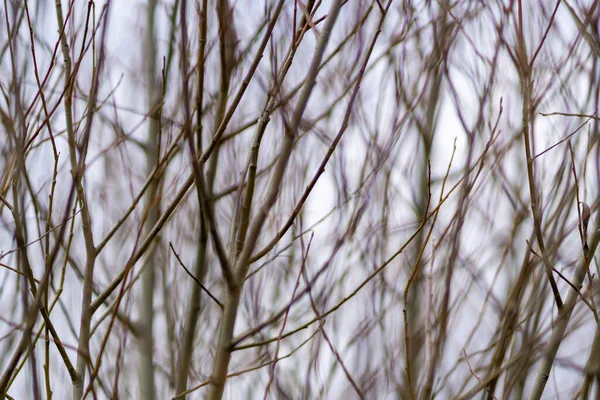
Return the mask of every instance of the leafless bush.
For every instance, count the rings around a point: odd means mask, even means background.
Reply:
[[[599,240],[600,151],[597,114],[600,98],[600,10],[596,1],[469,1],[315,0],[226,1],[6,1],[0,13],[1,238],[0,245],[0,394],[8,399],[93,398],[189,399],[194,398],[370,399],[495,398],[591,398],[600,392],[600,343],[596,251]]]

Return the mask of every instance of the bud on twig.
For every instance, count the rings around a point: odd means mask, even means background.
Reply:
[[[586,252],[588,251],[587,236],[587,230],[590,217],[590,209],[588,205],[584,202],[580,202],[582,207],[581,218],[584,247],[584,251]]]

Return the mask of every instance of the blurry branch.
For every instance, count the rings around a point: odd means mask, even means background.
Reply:
[[[585,298],[584,294],[563,274],[557,269],[553,267],[553,272],[557,274],[566,284],[570,286],[572,290],[576,291],[576,292],[580,297],[582,301],[590,310],[594,314],[594,318],[598,324],[600,321],[600,319],[596,310],[593,304]],[[541,256],[533,250],[528,240],[527,243],[530,248],[531,253],[540,258],[541,260]],[[587,246],[587,240],[586,238],[585,246]]]
[[[190,365],[194,352],[194,342],[202,304],[199,286],[206,291],[211,298],[219,305],[222,311],[223,307],[201,283],[208,271],[207,260],[208,238],[208,220],[205,215],[212,215],[213,211],[210,207],[213,203],[205,198],[204,176],[197,163],[197,151],[202,151],[203,111],[206,58],[205,52],[207,37],[207,0],[203,0],[198,11],[199,23],[198,36],[197,73],[198,85],[195,99],[196,121],[195,130],[192,134],[191,118],[187,88],[187,78],[182,79],[182,85],[185,91],[184,99],[185,103],[185,122],[183,131],[186,135],[191,158],[190,162],[192,166],[196,187],[196,193],[200,209],[198,221],[198,237],[194,267],[195,276],[188,271],[175,252],[171,244],[173,252],[182,266],[198,285],[192,285],[188,303],[180,342],[179,353],[176,360],[177,365],[174,379],[176,392],[182,392],[187,388]],[[185,4],[181,3],[181,17],[182,25],[181,32],[182,40],[181,63],[183,72],[182,76],[187,77],[187,44],[183,43],[187,33]],[[222,268],[226,275],[231,275],[229,263],[222,260],[222,245],[217,234],[212,236],[217,240],[215,244],[220,251]],[[195,146],[193,134],[195,134]]]
[[[8,388],[17,375],[13,376],[15,368],[26,348],[33,349],[34,342],[29,337],[33,330],[37,317],[38,310],[42,315],[48,330],[52,335],[58,351],[66,367],[74,386],[79,382],[81,377],[74,368],[50,319],[48,310],[43,302],[48,296],[48,284],[51,277],[51,270],[59,248],[58,244],[51,250],[47,239],[44,276],[39,280],[35,280],[29,260],[25,238],[26,228],[24,214],[26,210],[20,210],[18,192],[19,185],[22,177],[30,189],[25,162],[26,150],[26,128],[21,131],[22,136],[18,136],[14,133],[17,150],[12,166],[19,169],[13,173],[5,175],[3,179],[11,178],[15,203],[10,209],[15,221],[15,234],[19,248],[18,259],[29,281],[29,288],[34,297],[33,303],[26,312],[25,321],[25,329],[20,342],[0,379],[0,398],[4,398]],[[24,9],[30,30],[31,48],[39,94],[42,98],[43,107],[48,119],[48,113],[41,83],[39,78],[29,10],[26,4]],[[58,158],[52,137],[52,132],[48,125],[52,142],[55,165],[53,179],[56,180],[56,163]],[[60,225],[60,235],[61,239],[65,231],[67,218]],[[12,46],[11,48],[11,59],[13,63],[13,72],[16,73]],[[50,196],[50,212],[52,209],[53,184]],[[19,98],[17,97],[17,106],[20,114],[22,112]],[[68,198],[70,202],[73,197],[73,190],[70,190]],[[47,234],[51,232],[49,223],[46,224]],[[26,123],[23,119],[21,122],[25,128]],[[34,387],[37,388],[37,382],[34,382]],[[60,25],[62,31],[65,25]]]
[[[589,25],[593,14],[591,11],[583,22],[577,15],[575,11],[572,7],[567,0],[563,0],[564,3],[576,24],[579,30],[580,34],[584,37],[588,44],[590,49],[592,50],[596,57],[600,57],[600,45],[596,39],[590,35],[590,33],[586,30]],[[597,7],[597,3],[593,3],[593,7]]]
[[[349,43],[352,38],[358,34],[359,30],[366,22],[374,5],[370,5],[361,17],[352,28],[350,33],[340,42],[334,50],[330,52],[320,65],[319,70],[320,71],[329,65],[340,53],[343,48]],[[286,57],[286,62],[280,72],[280,76],[286,76],[294,55],[298,49],[299,43],[306,31],[307,27],[306,22],[303,20],[300,25],[304,27],[297,34],[296,41],[290,49]],[[304,80],[301,80],[298,84],[287,92],[270,108],[272,112],[283,107],[290,102],[291,99],[295,97],[304,84]],[[261,117],[259,116],[243,123],[242,124],[221,137],[221,142],[225,142],[235,137],[259,122]],[[305,121],[300,122],[300,128],[305,131],[310,130],[319,121],[331,115],[330,107],[325,107],[323,113],[310,121],[309,126],[305,126]],[[348,82],[347,89],[340,93],[332,104],[336,104],[341,101],[354,86],[355,81],[361,76],[357,75]],[[384,55],[380,55],[375,62],[371,61],[364,75],[366,76],[369,72],[373,71],[380,61],[385,60]],[[308,7],[315,0],[311,0],[307,4]],[[283,81],[280,77],[279,81]]]
[[[132,321],[121,311],[118,308],[120,301],[119,297],[115,297],[111,302],[112,303],[106,305],[106,309],[104,313],[96,317],[95,323],[91,330],[90,336],[94,336],[95,332],[102,326],[106,318],[115,316],[122,326],[136,338],[140,336],[140,329],[142,328],[137,321]],[[139,272],[135,276],[131,278],[123,289],[124,293],[130,292],[133,287],[140,279],[141,275],[144,270],[142,267]]]
[[[218,35],[219,77],[219,85],[214,116],[214,126],[219,126],[224,120],[224,114],[227,108],[227,104],[229,97],[229,93],[232,77],[236,64],[236,56],[238,44],[238,34],[236,30],[234,16],[234,9],[229,0],[215,0],[215,6],[217,19]],[[221,156],[221,142],[218,140],[209,160],[209,164],[205,174],[206,185],[203,190],[207,195],[213,191],[219,162]],[[184,102],[188,103],[185,85],[188,79],[183,78],[184,86]],[[224,273],[227,285],[233,284],[233,277],[228,276]],[[219,260],[223,264],[223,259],[226,253],[221,254],[221,250],[217,250]],[[187,57],[184,57],[184,67],[187,62]],[[182,0],[182,9],[185,2],[186,0]],[[188,71],[183,71],[186,77]],[[182,23],[186,20],[182,19]]]
[[[100,243],[96,247],[99,253],[108,243],[132,213],[136,210],[139,203],[148,189],[164,172],[167,166],[174,156],[180,146],[178,142],[180,140],[175,140],[162,158],[152,170],[142,185],[138,193],[133,200],[131,204],[120,219],[116,222]]]
[[[94,267],[97,255],[92,232],[92,223],[83,185],[83,179],[85,168],[85,161],[91,130],[94,113],[90,111],[85,122],[85,127],[78,144],[73,123],[73,95],[79,63],[77,63],[75,72],[72,71],[72,64],[69,47],[65,30],[66,23],[63,17],[61,0],[56,0],[57,25],[61,31],[60,40],[64,60],[65,76],[65,95],[63,100],[65,112],[71,172],[76,191],[78,201],[81,205],[82,224],[86,255],[86,262],[82,292],[82,307],[80,324],[78,354],[77,359],[77,369],[80,379],[73,383],[73,399],[82,398],[85,381],[85,368],[89,358],[90,327],[92,314],[88,308],[91,301],[92,292]],[[95,109],[99,75],[104,54],[104,41],[106,30],[107,14],[104,14],[104,31],[102,36],[100,53],[97,60],[92,61],[94,65],[88,105],[90,110]],[[88,8],[88,24],[90,14]],[[95,44],[95,36],[91,39]],[[76,159],[79,151],[80,159]],[[73,10],[70,5],[69,10]]]
[[[551,336],[546,345],[543,354],[541,362],[529,400],[539,400],[542,395],[558,350],[563,338],[571,316],[579,296],[578,292],[571,288],[564,305],[560,310],[554,325]],[[589,250],[584,253],[580,260],[571,283],[578,289],[582,287],[584,279],[588,270],[588,266],[591,261],[600,241],[600,212],[597,211],[595,223],[595,229],[588,244]],[[582,214],[582,226],[587,225],[587,221],[583,220]]]
[[[319,316],[282,335],[281,338],[286,338],[295,334],[305,329],[336,311],[343,305],[355,296],[371,281],[377,276],[395,259],[399,256],[421,231],[426,223],[437,214],[442,205],[447,201],[450,196],[459,186],[460,181],[447,193],[436,207],[432,209],[422,221],[409,238],[402,244],[400,248],[383,263],[366,277],[354,290],[325,312]],[[272,319],[253,328],[241,334],[233,340],[234,351],[257,347],[274,342],[279,338],[272,338],[246,345],[240,345],[241,342],[254,335],[268,325],[275,323],[290,305],[286,305],[283,310],[276,314]],[[308,288],[304,291],[299,293],[291,302],[297,302],[299,297],[305,294],[308,290]]]
[[[187,0],[181,0],[181,54],[182,86],[185,122],[183,127],[190,152],[190,160],[201,217],[204,221],[208,221],[208,227],[218,259],[220,263],[223,276],[227,285],[234,285],[234,275],[222,241],[218,234],[213,209],[207,199],[212,190],[219,152],[215,151],[211,160],[206,179],[197,158],[196,144],[192,129],[191,101],[188,76],[189,72],[187,52],[188,43],[187,36]],[[217,7],[219,17],[221,57],[221,88],[217,116],[217,124],[222,120],[222,114],[226,106],[230,75],[233,69],[232,65],[234,40],[235,33],[232,26],[233,22],[231,15],[232,11],[226,1],[220,0]],[[222,24],[229,25],[226,29]],[[220,16],[223,12],[227,16]]]
[[[490,383],[490,378],[495,378],[503,372],[507,371],[511,368],[515,367],[524,362],[527,363],[531,361],[531,360],[527,358],[529,354],[522,352],[518,352],[510,358],[507,361],[502,367],[495,371],[493,375],[485,379],[477,379],[478,384],[471,390],[460,396],[455,397],[458,400],[469,400],[474,398],[476,394],[480,391]],[[493,399],[497,398],[492,394],[488,394],[488,398]],[[460,362],[464,361],[461,358]]]
[[[596,323],[600,323],[600,319],[596,310],[593,304],[585,298],[584,294],[565,276],[559,271],[555,268],[553,268],[553,271],[578,294],[583,303],[588,307],[593,314],[595,319]]]
[[[517,36],[517,56],[515,62],[519,72],[522,95],[522,128],[526,161],[531,206],[533,217],[534,227],[544,266],[558,309],[562,307],[563,303],[555,280],[552,273],[552,268],[544,242],[542,230],[542,210],[540,194],[536,190],[535,186],[534,163],[535,159],[532,156],[532,152],[530,140],[530,126],[531,116],[533,111],[532,86],[531,74],[532,68],[527,59],[527,50],[525,40],[525,34],[523,30],[522,3],[518,0],[518,7],[518,25],[515,29]]]
[[[43,330],[46,331],[45,337],[47,353],[49,349],[48,347],[50,339],[55,344],[60,355],[73,382],[78,379],[78,375],[67,354],[65,349],[71,349],[77,351],[76,347],[65,344],[59,339],[58,334],[50,319],[50,314],[58,302],[64,308],[63,302],[59,301],[62,290],[62,286],[56,293],[52,302],[49,306],[47,296],[48,286],[46,286],[46,295],[45,304],[40,307],[40,311],[44,319],[44,321],[39,328],[37,333],[32,341],[30,349],[17,368],[16,371],[20,370],[35,347],[37,342],[41,336]],[[50,386],[50,379],[48,375],[50,360],[47,359],[44,368],[45,373],[46,385]],[[56,248],[60,248],[63,242],[58,237]],[[16,372],[9,383],[10,387],[17,377]],[[48,248],[48,256],[52,257],[50,246]],[[74,221],[71,217],[71,234]],[[36,283],[41,284],[40,280],[35,280]],[[67,220],[65,219],[64,223],[58,226],[66,224]],[[69,253],[67,248],[66,254],[68,257]],[[64,274],[61,283],[64,283]],[[61,235],[65,232],[63,228]],[[66,321],[68,322],[70,326],[70,321]],[[36,287],[32,286],[32,289]]]
[[[493,348],[493,352],[490,365],[488,369],[485,385],[481,384],[479,389],[486,387],[487,395],[488,400],[495,398],[494,394],[499,375],[503,371],[502,364],[511,341],[518,325],[519,316],[519,312],[522,306],[523,296],[528,282],[530,282],[534,265],[530,258],[533,251],[525,251],[519,270],[519,274],[516,280],[512,285],[503,309],[501,317],[498,323],[498,339]],[[526,243],[531,248],[529,242]]]
[[[367,398],[354,379],[343,361],[341,356],[334,346],[326,330],[325,321],[321,316],[312,294],[312,286],[308,281],[307,275],[304,268],[305,260],[303,258],[303,264],[300,273],[304,278],[307,289],[311,307],[313,312],[320,321],[319,329],[337,362],[341,367],[346,377],[359,399],[364,400]],[[283,332],[283,325],[280,331],[280,336]],[[277,341],[277,348],[279,345],[280,340]],[[388,6],[392,2],[388,1]],[[265,400],[267,393],[265,390]],[[383,13],[387,12],[387,8]],[[307,247],[307,255],[309,249]]]
[[[50,275],[51,268],[46,268],[44,275],[40,280],[41,284],[32,304],[31,303],[30,309],[26,311],[23,333],[19,342],[15,349],[11,358],[6,365],[3,373],[0,378],[0,398],[5,398],[14,373],[16,372],[17,365],[23,355],[29,347],[31,340],[31,335],[36,322],[38,313],[42,304],[43,299]],[[74,385],[76,384],[79,378],[75,369],[71,366],[70,374]]]
[[[81,210],[79,210],[66,218],[62,223],[58,224],[51,229],[46,232],[41,236],[19,247],[14,248],[5,252],[0,253],[0,259],[1,259],[9,255],[22,249],[23,248],[28,247],[38,242],[47,237],[52,233],[59,229],[62,225],[66,223],[73,218],[78,215]]]
[[[404,289],[403,296],[404,337],[405,343],[406,373],[411,399],[415,399],[415,395],[411,373],[411,363],[410,349],[409,318],[407,304],[409,304],[408,299],[409,292],[411,285],[415,278],[421,265],[421,260],[433,232],[439,211],[439,206],[433,216],[433,220],[430,225],[429,229],[419,251]],[[441,204],[444,196],[444,191],[456,151],[456,140],[455,138],[453,150],[450,161],[448,164],[447,170],[443,180],[438,201],[438,204]],[[427,202],[425,208],[425,215],[427,215],[431,200],[431,166],[429,161],[429,168],[428,183],[427,187],[428,191]]]
[[[260,364],[260,365],[242,370],[231,373],[226,376],[229,378],[243,375],[250,372],[269,366],[277,362],[285,359],[290,357],[305,345],[311,341],[316,335],[321,331],[317,329],[305,340],[298,346],[286,355],[282,356]],[[210,384],[213,381],[208,380],[184,392],[178,393],[171,399],[174,400],[183,398],[189,394]]]
[[[158,4],[158,0],[150,0],[146,7],[146,27],[141,49],[145,62],[144,74],[146,83],[146,102],[148,111],[147,126],[147,139],[144,147],[145,163],[145,173],[150,175],[154,168],[158,168],[160,160],[162,130],[161,119],[164,101],[164,81],[161,89],[157,66],[158,60],[157,54],[155,17]],[[156,258],[157,246],[152,247],[144,261],[141,286],[141,296],[139,308],[138,335],[139,356],[137,369],[140,385],[140,394],[143,399],[152,400],[156,399],[156,390],[154,372],[154,349],[155,283],[158,264]],[[147,234],[157,221],[160,212],[162,179],[156,174],[149,191],[146,193],[145,208],[142,221],[143,229],[143,234]],[[118,313],[118,306],[114,312]]]
[[[91,306],[92,312],[98,309],[104,302],[110,294],[114,291],[145,252],[152,242],[154,238],[162,228],[171,216],[195,181],[194,173],[190,175],[167,207],[138,249],[130,258],[124,266],[122,270],[100,295],[92,302]],[[199,165],[203,166],[208,159],[220,139],[228,124],[258,66],[277,20],[272,18],[259,47],[259,48],[239,89],[223,120],[213,136],[208,147],[201,155],[199,161]],[[144,185],[148,185],[152,182],[151,177],[149,177]],[[133,205],[128,212],[132,212],[135,207]],[[141,198],[142,194],[140,193],[137,198]],[[126,217],[121,220],[124,221]]]
[[[575,164],[575,157],[571,143],[569,141],[568,146],[571,158],[571,168],[573,173],[575,185],[574,189],[575,189],[577,203],[580,239],[582,246],[582,250],[586,255],[589,250],[587,233],[589,220],[591,211],[588,205],[580,200],[579,193],[579,181]],[[597,324],[600,323],[600,319],[597,312],[593,296],[591,296],[591,303],[590,307],[594,315]],[[587,271],[590,287],[593,282],[593,277],[588,268]],[[582,295],[582,299],[584,299]]]
[[[595,332],[594,338],[592,344],[584,372],[585,373],[584,380],[580,393],[582,395],[582,399],[587,400],[591,394],[590,392],[593,379],[597,381],[597,380],[600,375],[600,326],[597,326]]]
[[[452,191],[450,191],[443,201],[427,215],[413,233],[402,245],[398,250],[383,263],[366,277],[354,290],[325,312],[292,330],[278,336],[257,342],[245,345],[240,345],[241,342],[252,336],[279,319],[292,304],[287,305],[270,320],[255,327],[241,334],[232,340],[232,351],[236,351],[263,346],[281,339],[289,337],[307,328],[311,325],[322,320],[334,312],[351,299],[390,264],[397,256],[401,254],[420,232],[427,221],[436,214],[438,210],[448,197]],[[298,301],[299,297],[307,293],[310,288],[308,287],[298,294],[290,303]]]
[[[381,15],[376,31],[367,51],[360,69],[351,82],[352,85],[348,86],[348,90],[352,87],[354,87],[347,105],[342,124],[340,128],[315,174],[298,201],[294,209],[282,227],[277,233],[274,238],[259,251],[254,254],[249,260],[250,264],[256,262],[270,252],[281,239],[292,225],[294,221],[304,205],[314,187],[325,170],[325,167],[347,129],[354,103],[359,91],[361,82],[364,77],[369,65],[370,57],[382,28],[387,12],[392,1],[390,0],[385,8],[386,12]],[[332,55],[318,68],[321,69],[326,62],[332,59]],[[342,96],[338,97],[341,101]],[[342,46],[340,45],[336,51]]]
[[[231,225],[230,242],[235,244],[232,248],[232,259],[237,259],[245,243],[250,221],[251,211],[256,183],[259,151],[262,139],[271,115],[279,107],[284,107],[287,103],[303,86],[308,76],[282,100],[276,103],[277,95],[281,94],[283,83],[289,71],[301,41],[310,25],[314,28],[314,23],[310,22],[309,11],[316,12],[312,8],[315,0],[310,0],[302,9],[304,14],[298,32],[294,27],[294,39],[285,57],[284,62],[268,94],[265,106],[256,123],[257,124],[239,188],[237,194],[234,221]],[[351,33],[342,42],[318,67],[317,73],[323,69],[329,60],[333,59],[335,55],[353,35],[365,20],[366,16],[354,27]],[[300,132],[295,132],[295,142],[299,141],[302,137]],[[327,116],[332,108],[328,107],[322,116]],[[278,156],[273,162],[275,166],[279,161]],[[297,126],[302,129],[302,119]],[[346,93],[339,96],[338,101],[342,99]],[[246,191],[242,195],[244,182]]]
[[[228,288],[227,299],[219,333],[212,377],[212,383],[208,396],[208,400],[220,400],[223,394],[226,377],[231,354],[231,341],[241,294],[241,287],[250,265],[249,260],[257,242],[264,223],[272,207],[277,199],[286,168],[290,159],[301,119],[315,84],[318,71],[332,31],[341,7],[341,0],[333,0],[324,27],[318,40],[314,55],[310,65],[304,85],[300,93],[289,125],[285,128],[278,161],[274,168],[269,187],[262,206],[250,225],[246,242],[235,263],[234,270],[236,282],[236,286]]]
[[[7,39],[0,46],[0,131],[0,223],[0,283],[4,329],[0,331],[0,396],[50,398],[74,385],[87,389],[82,397],[157,397],[153,385],[174,398],[206,396],[195,392],[210,385],[213,397],[262,393],[276,398],[299,392],[305,398],[351,397],[378,398],[393,391],[402,398],[527,398],[536,374],[540,394],[555,364],[556,387],[574,360],[560,359],[552,345],[571,335],[590,352],[585,364],[574,362],[582,399],[594,397],[600,379],[600,331],[596,306],[598,266],[589,247],[600,235],[600,226],[587,237],[588,208],[583,205],[575,223],[572,205],[597,194],[600,171],[598,132],[600,2],[585,3],[568,0],[482,2],[478,1],[396,2],[390,14],[391,0],[339,1],[344,10],[327,38],[332,16],[321,1],[267,1],[262,9],[232,0],[152,0],[134,10],[133,34],[100,40],[107,30],[107,6],[98,19],[94,2],[6,2],[0,26]],[[494,126],[495,101],[501,96],[516,105]],[[162,94],[145,98],[160,86],[156,66],[163,53]],[[144,45],[155,54],[137,59],[126,52]],[[129,385],[138,373],[156,380],[156,384]],[[559,301],[549,297],[548,279],[562,290]],[[46,23],[57,3],[65,20]],[[152,318],[161,334],[140,348],[144,335],[152,339]],[[72,383],[54,378],[55,369],[69,372]],[[156,148],[146,142],[146,129],[157,134]],[[132,20],[124,8],[110,18]],[[574,129],[563,118],[547,116],[579,117]],[[161,274],[154,285],[145,280],[154,271]],[[459,137],[452,158],[448,139]],[[325,39],[329,47],[311,61]],[[312,232],[309,257],[303,243]],[[516,68],[499,68],[512,60]],[[568,111],[540,113],[540,109]]]
[[[28,311],[32,313],[39,311],[43,318],[45,324],[52,336],[59,354],[73,382],[77,382],[78,376],[54,325],[51,320],[49,314],[46,304],[36,301],[42,298],[47,299],[47,292],[48,284],[47,280],[36,280],[33,271],[25,242],[27,232],[25,215],[25,211],[21,209],[21,204],[19,190],[22,183],[26,178],[27,174],[24,157],[25,153],[22,149],[18,152],[17,163],[17,168],[13,176],[12,189],[13,190],[14,206],[11,211],[15,225],[15,237],[18,247],[17,260],[29,285],[24,285],[24,289],[28,287],[34,299],[34,303]],[[35,341],[25,343],[27,344],[28,352],[32,352],[35,347]],[[24,331],[24,337],[31,335],[33,329],[33,325],[31,328]],[[17,146],[23,146],[24,138],[17,138]],[[16,377],[15,373],[7,386],[10,386]],[[61,228],[64,232],[65,221]],[[51,265],[47,265],[47,270],[51,269]],[[39,287],[36,283],[40,283]]]
[[[262,269],[270,265],[276,258],[281,257],[284,252],[292,247],[296,240],[300,238],[308,233],[313,232],[314,228],[316,227],[331,217],[334,213],[339,211],[343,206],[347,205],[352,198],[358,195],[360,189],[340,203],[335,206],[325,215],[310,226],[304,230],[296,234],[292,237],[288,243],[278,249],[278,251],[256,268],[251,271],[246,275],[245,280],[249,280],[255,275],[259,273]]]
[[[426,400],[433,396],[433,390],[434,380],[440,365],[441,356],[446,345],[448,335],[447,331],[450,317],[450,300],[457,262],[461,246],[463,223],[467,214],[472,189],[481,171],[481,165],[472,179],[469,166],[474,156],[474,140],[475,136],[472,134],[467,136],[467,152],[463,167],[464,179],[461,185],[457,202],[457,209],[449,226],[451,239],[451,243],[445,269],[443,276],[442,291],[437,313],[438,327],[431,343],[431,355],[424,373],[424,379],[419,397]],[[440,102],[441,90],[441,85],[443,81],[443,71],[447,74],[446,67],[451,55],[450,49],[456,48],[457,30],[457,23],[449,20],[450,9],[444,9],[439,12],[441,23],[432,25],[433,31],[437,35],[434,49],[431,56],[430,72],[432,80],[426,112],[425,129],[420,132],[423,142],[431,144],[432,136],[426,137],[428,132],[430,136],[434,130],[433,119]],[[484,154],[488,151],[494,139],[494,134],[498,121],[485,147]],[[449,86],[452,87],[452,81],[446,76]],[[478,119],[476,126],[482,123],[482,119]],[[502,112],[501,106],[497,122]],[[461,115],[458,110],[459,120]]]
[[[30,307],[26,312],[23,325],[24,326],[23,333],[20,340],[15,349],[11,358],[5,365],[4,371],[0,377],[0,399],[5,397],[16,367],[29,345],[30,341],[30,336],[34,328],[36,322],[39,309],[42,305],[43,298],[48,287],[51,276],[52,267],[55,261],[61,246],[61,240],[65,234],[67,223],[61,223],[61,228],[58,234],[58,241],[45,259],[45,268],[43,276],[39,280],[38,290],[33,302]],[[74,386],[82,379],[72,365],[68,370],[71,379]],[[66,204],[71,204],[75,194],[74,186],[71,186],[67,199]],[[67,205],[64,215],[63,221],[67,220],[70,210]]]
[[[301,242],[303,250],[301,266],[300,266],[291,296],[292,300],[294,298],[298,289],[300,282],[300,280],[304,273],[311,244],[314,237],[314,232],[312,232],[306,249],[304,252],[304,241]],[[281,340],[281,336],[285,329],[291,309],[292,304],[290,301],[290,307],[287,308],[279,332],[279,339],[277,340],[273,354],[273,359],[277,360],[280,348]],[[266,399],[269,393],[270,387],[274,379],[277,364],[275,361],[269,370],[269,378],[264,391],[264,398]],[[321,325],[320,329],[322,329]]]
[[[249,226],[252,206],[256,182],[258,163],[258,156],[262,139],[267,126],[270,121],[270,116],[275,106],[276,97],[280,93],[283,82],[288,72],[297,49],[296,45],[292,44],[285,59],[284,64],[274,82],[268,93],[264,108],[259,117],[246,162],[237,191],[235,213],[230,229],[230,243],[232,243],[230,255],[231,259],[235,262],[243,248]],[[282,0],[278,4],[274,17],[278,18],[284,4]],[[277,166],[281,157],[278,157],[274,160],[272,165]]]
[[[82,303],[77,364],[77,369],[81,379],[73,388],[73,398],[77,399],[84,396],[83,389],[85,382],[85,374],[86,364],[91,363],[90,344],[90,331],[93,312],[90,307],[93,291],[93,284],[95,264],[98,253],[94,245],[92,230],[92,223],[83,185],[83,179],[88,148],[90,140],[95,112],[90,111],[86,117],[83,131],[79,139],[78,149],[81,154],[77,165],[72,167],[77,169],[72,171],[78,200],[82,207],[82,224],[86,255],[86,261],[82,291]],[[97,104],[98,90],[100,83],[100,75],[105,59],[106,45],[110,8],[112,3],[108,2],[102,9],[102,14],[99,20],[99,26],[103,26],[100,34],[99,49],[96,57],[96,34],[92,35],[92,62],[93,66],[92,71],[90,93],[87,108],[94,111]],[[65,34],[61,38],[63,53],[69,51]],[[91,3],[88,6],[88,16],[87,23],[89,23],[90,10],[95,10],[95,4]],[[66,79],[72,79],[69,85],[74,85],[76,81],[76,74],[72,77],[66,74]],[[94,382],[94,377],[92,373],[88,387],[89,392]],[[57,0],[57,9],[61,6]],[[61,18],[57,18],[60,26]],[[70,139],[69,147],[73,146]],[[65,100],[65,109],[68,104]],[[77,159],[74,155],[72,161]],[[68,135],[72,134],[67,129]]]
[[[463,349],[463,353],[465,361],[472,376],[479,382],[480,386],[485,386],[484,382],[481,379],[481,378],[477,376],[472,367],[469,361],[468,356],[465,349]],[[489,392],[490,396],[491,399],[496,400],[497,400],[497,397],[492,393],[494,392]]]
[[[376,269],[356,287],[354,291],[320,316],[324,318],[341,307],[346,302],[356,295],[361,289],[388,266],[398,255],[402,254],[404,250],[414,239],[419,234],[425,223],[436,214],[438,210],[463,183],[464,180],[468,177],[469,173],[477,168],[481,168],[486,161],[486,156],[488,151],[499,136],[501,132],[499,129],[494,131],[492,137],[489,141],[486,147],[471,167],[467,168],[468,172],[463,174],[443,198],[439,204],[422,220],[414,232],[396,252]],[[237,336],[233,341],[233,350],[241,350],[246,348],[255,347],[276,341],[276,337],[256,343],[247,345],[238,345],[243,341],[259,332],[267,326],[276,322],[284,313],[288,306],[286,305],[283,309],[274,315],[271,319],[256,326]],[[285,333],[282,337],[288,337],[306,328],[320,319],[316,318],[299,327],[293,331]],[[293,301],[295,302],[305,292],[301,292]]]

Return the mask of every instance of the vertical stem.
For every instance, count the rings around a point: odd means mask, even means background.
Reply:
[[[518,4],[519,10],[518,43],[518,59],[521,78],[523,104],[522,107],[522,124],[524,144],[526,156],[528,180],[532,213],[534,221],[534,228],[542,259],[549,282],[558,308],[560,309],[563,304],[556,282],[552,274],[552,269],[545,246],[543,236],[541,225],[542,216],[541,207],[539,196],[535,188],[534,162],[532,155],[530,137],[530,122],[532,110],[532,94],[531,67],[527,60],[527,54],[522,21],[522,6],[520,0]]]
[[[81,214],[82,228],[86,254],[86,262],[83,280],[82,297],[82,306],[76,368],[81,380],[74,383],[73,392],[74,400],[81,399],[85,382],[85,373],[86,365],[90,360],[90,353],[89,349],[91,320],[93,311],[90,306],[93,290],[93,277],[96,258],[98,253],[94,244],[91,218],[83,184],[83,177],[85,169],[85,160],[95,113],[100,73],[102,69],[109,12],[111,1],[107,2],[102,19],[103,27],[101,37],[100,52],[96,58],[94,49],[92,81],[87,106],[89,111],[85,117],[84,131],[80,133],[79,144],[76,143],[73,121],[72,103],[74,83],[77,74],[72,71],[70,54],[65,32],[65,23],[62,12],[61,0],[56,0],[56,10],[62,51],[65,64],[65,89],[64,102],[71,169],[77,200],[81,206]],[[92,46],[95,50],[95,37],[92,37]],[[94,4],[90,3],[89,7],[94,10]],[[77,157],[78,150],[80,154],[79,161]]]
[[[215,358],[208,400],[220,400],[223,395],[227,372],[231,354],[231,344],[243,283],[249,267],[249,259],[254,249],[264,222],[277,198],[284,175],[297,135],[299,124],[315,84],[318,71],[341,6],[341,0],[333,0],[324,27],[318,40],[316,49],[306,78],[293,113],[289,128],[285,131],[278,160],[274,168],[269,187],[264,203],[253,220],[248,232],[247,240],[234,266],[234,271],[237,282],[233,285],[228,286],[227,298],[218,339]]]
[[[155,254],[157,247],[153,246],[146,258],[142,278],[142,293],[140,311],[140,327],[139,348],[140,352],[139,369],[140,390],[143,399],[154,400],[155,396],[154,361],[154,337],[153,332],[154,310],[154,296],[156,269]],[[144,55],[143,61],[146,66],[146,82],[148,89],[148,142],[146,148],[146,173],[150,176],[155,166],[158,168],[159,156],[158,152],[160,136],[160,122],[161,92],[157,76],[156,57],[155,14],[158,0],[150,0],[147,6],[146,41],[143,49]],[[146,201],[147,218],[144,222],[144,231],[146,236],[158,220],[159,206],[158,202],[159,184],[159,175],[157,174],[147,194]]]
[[[199,285],[190,280],[190,293],[179,354],[175,382],[176,393],[184,392],[187,388],[188,377],[194,349],[193,345],[201,308],[201,289]],[[201,153],[202,147],[202,109],[204,89],[205,51],[207,28],[207,21],[206,17],[207,5],[207,0],[203,0],[202,7],[199,12],[200,22],[198,60],[198,87],[196,97],[196,147]],[[199,217],[199,234],[194,271],[194,276],[203,283],[207,272],[206,259],[206,254],[208,242],[208,233],[207,224],[201,211]]]
[[[91,227],[91,219],[85,196],[82,180],[84,166],[77,161],[77,147],[73,123],[72,99],[73,95],[73,82],[75,78],[72,74],[72,64],[65,31],[65,23],[60,0],[55,0],[58,28],[61,33],[60,40],[65,66],[65,90],[64,103],[71,171],[76,191],[77,199],[81,205],[82,226],[86,250],[86,263],[84,275],[81,318],[76,369],[81,379],[74,382],[73,391],[73,400],[81,399],[85,382],[85,370],[86,364],[89,360],[89,349],[91,314],[89,307],[92,295],[93,273],[96,256]],[[92,91],[95,92],[95,78],[92,84]],[[89,99],[94,97],[92,92]]]

